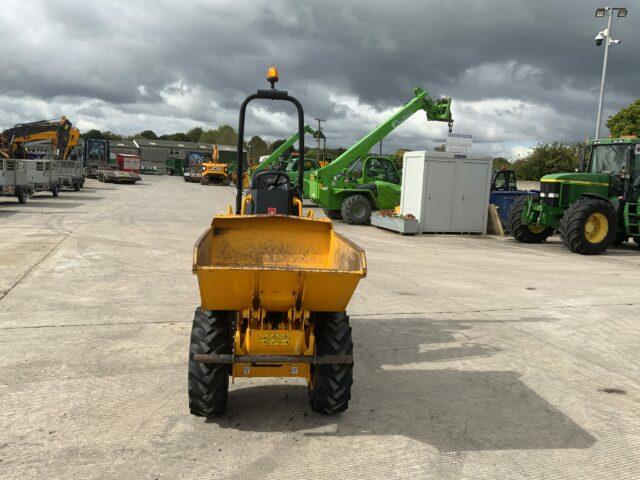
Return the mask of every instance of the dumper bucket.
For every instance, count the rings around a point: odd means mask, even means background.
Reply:
[[[193,269],[198,278],[202,308],[206,310],[242,310],[259,307],[267,311],[286,311],[293,308],[315,311],[337,312],[345,310],[360,279],[366,275],[366,263],[364,251],[359,247],[335,232],[329,220],[277,215],[221,215],[214,217],[211,227],[199,238],[194,248]]]

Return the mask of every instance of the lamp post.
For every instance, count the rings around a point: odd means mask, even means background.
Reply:
[[[606,79],[606,74],[608,62],[608,49],[611,44],[620,44],[622,40],[615,40],[611,38],[612,28],[613,13],[616,12],[618,17],[626,17],[628,12],[626,8],[622,7],[601,7],[596,10],[595,15],[597,18],[608,17],[607,28],[599,32],[595,38],[596,45],[599,46],[604,42],[604,55],[603,66],[600,90],[596,123],[595,134],[596,139],[600,138],[601,123],[605,89]]]

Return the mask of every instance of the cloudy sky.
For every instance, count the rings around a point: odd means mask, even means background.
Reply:
[[[282,87],[303,101],[308,122],[323,116],[329,146],[348,146],[409,100],[414,86],[420,86],[435,96],[452,96],[456,132],[474,134],[474,151],[516,158],[538,142],[581,140],[593,134],[603,50],[594,45],[594,35],[605,27],[603,19],[593,18],[600,0],[448,0],[386,1],[318,0],[314,1],[96,0],[3,0],[0,12],[2,67],[0,71],[0,127],[6,128],[16,123],[66,115],[82,130],[96,127],[128,135],[149,128],[159,134],[186,130],[198,125],[208,129],[226,123],[236,126],[238,106],[246,95],[266,86],[263,73],[270,64],[279,66]],[[640,4],[635,0],[622,0],[629,9],[629,17],[614,20],[614,36],[624,42],[611,48],[606,101],[607,116],[640,97]],[[446,124],[427,123],[421,111],[385,139],[384,150],[430,148],[446,137]],[[252,110],[246,134],[258,134],[270,140],[288,136],[296,128],[291,109],[263,104]]]

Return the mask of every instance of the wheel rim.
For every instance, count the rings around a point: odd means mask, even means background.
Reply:
[[[601,213],[593,213],[588,217],[584,227],[585,238],[588,242],[596,244],[602,242],[606,237],[609,231],[609,223],[607,217]]]
[[[546,228],[545,226],[539,225],[527,225],[527,226],[531,233],[537,234],[542,233]]]
[[[356,204],[353,208],[353,212],[355,217],[359,218],[363,217],[365,213],[365,209],[364,205],[360,204]]]

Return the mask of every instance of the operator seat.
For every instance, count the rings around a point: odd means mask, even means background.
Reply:
[[[255,174],[251,180],[249,192],[252,198],[248,213],[253,214],[272,214],[297,215],[298,210],[293,204],[293,199],[297,193],[297,189],[293,188],[289,175],[285,171],[277,170],[263,170]]]

